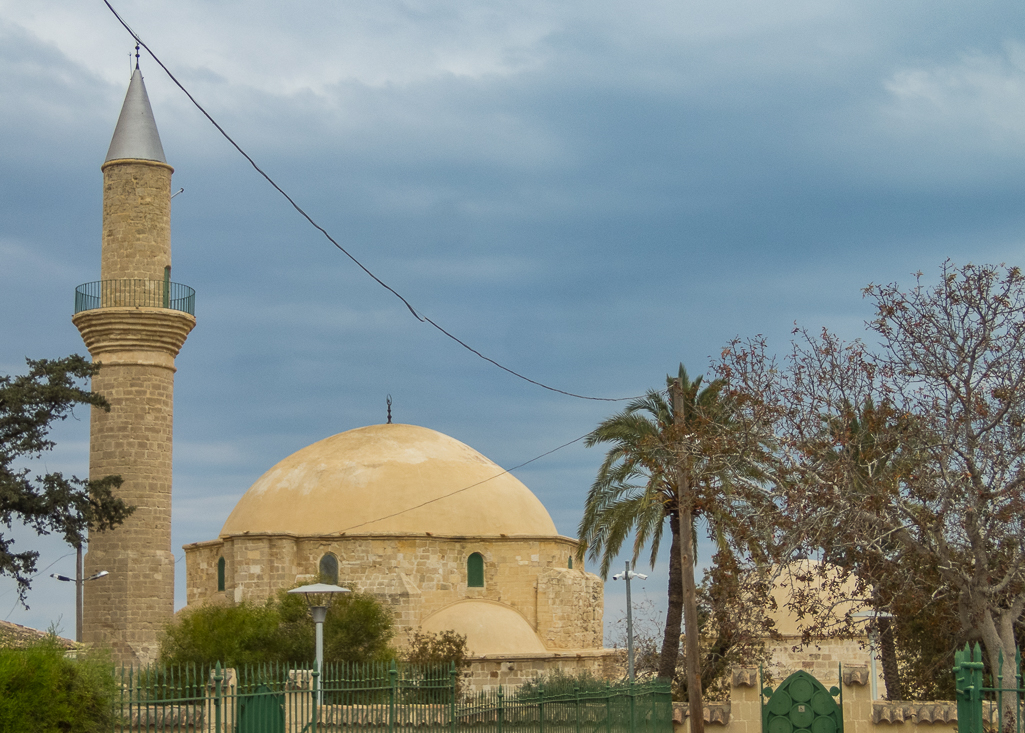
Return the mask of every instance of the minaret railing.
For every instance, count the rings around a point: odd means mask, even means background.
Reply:
[[[116,307],[149,307],[175,310],[195,315],[195,290],[183,284],[159,280],[129,279],[118,279],[89,282],[77,287],[75,293],[75,313],[101,308]]]

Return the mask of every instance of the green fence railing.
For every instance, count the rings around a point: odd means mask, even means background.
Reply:
[[[75,313],[88,310],[111,307],[151,307],[171,309],[195,315],[195,290],[183,284],[160,280],[128,279],[118,279],[89,282],[77,287],[75,293]]]
[[[312,669],[270,665],[239,669],[206,668],[164,669],[121,669],[117,676],[118,695],[115,704],[115,732],[248,733],[532,733],[672,733],[672,705],[669,686],[660,682],[608,685],[600,689],[546,694],[542,689],[528,696],[498,688],[487,692],[460,692],[460,680],[454,666],[418,667],[393,663],[358,665],[325,665],[322,682]]]
[[[954,672],[958,719],[958,733],[983,733],[989,732],[1010,733],[1023,733],[1023,717],[1025,713],[1025,690],[1021,685],[1022,658],[1020,650],[1016,649],[1013,679],[1004,679],[1002,672],[1004,661],[1003,653],[999,653],[998,670],[994,680],[993,675],[986,675],[982,651],[978,643],[972,649],[967,643],[963,649],[955,652]],[[987,676],[990,684],[985,684]]]

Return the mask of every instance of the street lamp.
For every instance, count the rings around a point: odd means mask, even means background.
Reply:
[[[627,560],[625,567],[625,572],[612,575],[613,580],[625,580],[626,584],[627,617],[628,649],[628,674],[630,683],[634,681],[634,659],[633,642],[632,609],[630,583],[631,579],[638,578],[643,580],[647,579],[648,575],[633,572],[630,568],[632,564]]]
[[[322,703],[322,682],[320,678],[322,673],[323,653],[323,625],[334,594],[349,593],[349,589],[334,585],[322,583],[317,583],[298,587],[287,591],[290,594],[300,594],[307,600],[316,628],[315,657],[316,662],[315,667],[318,680],[316,685],[317,701],[319,707]]]
[[[852,618],[863,619],[872,619],[874,622],[869,633],[870,659],[870,688],[871,696],[873,700],[877,699],[878,687],[876,660],[876,651],[878,650],[879,636],[878,623],[879,619],[890,619],[894,618],[893,614],[875,609],[871,611],[859,612],[851,614]]]
[[[65,582],[72,582],[76,584],[76,642],[82,643],[83,619],[83,584],[88,581],[99,579],[108,575],[108,571],[101,571],[87,578],[83,578],[83,568],[82,547],[80,543],[76,547],[76,576],[73,578],[58,574],[51,574],[50,577]]]

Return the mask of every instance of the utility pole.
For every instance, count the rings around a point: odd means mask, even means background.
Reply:
[[[683,390],[680,380],[675,379],[672,386],[672,400],[675,426],[677,430],[676,494],[678,513],[686,643],[686,669],[691,733],[703,733],[704,727],[700,665],[699,635],[694,570],[695,559],[693,535],[693,498],[685,439],[686,422]]]
[[[101,571],[89,577],[83,577],[83,561],[82,544],[80,540],[76,545],[76,574],[74,578],[58,574],[51,574],[50,577],[65,582],[74,582],[76,586],[76,634],[75,641],[81,643],[83,640],[83,587],[85,582],[98,579],[110,574],[106,571]]]
[[[626,587],[627,621],[628,665],[628,678],[631,683],[635,680],[632,609],[631,590],[630,581],[635,578],[646,580],[648,576],[644,574],[636,573],[631,570],[632,563],[628,560],[625,565],[625,572],[620,574],[613,575],[613,580],[625,579]]]

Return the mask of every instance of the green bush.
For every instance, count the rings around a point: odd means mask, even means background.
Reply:
[[[187,611],[166,626],[160,647],[160,662],[168,666],[195,665],[201,667],[219,662],[227,668],[258,664],[277,660],[283,643],[278,630],[280,623],[279,612],[271,606],[258,606],[248,602],[233,606],[206,606]]]
[[[451,630],[434,633],[418,629],[410,633],[408,645],[404,655],[404,660],[411,668],[412,680],[416,688],[407,695],[408,702],[429,703],[440,703],[450,691],[442,676],[439,680],[437,674],[446,672],[454,666],[457,674],[454,693],[459,695],[465,692],[470,662],[466,636]]]
[[[109,658],[100,653],[80,653],[76,659],[68,658],[64,649],[52,637],[25,649],[0,649],[0,731],[31,731],[35,733],[92,733],[111,730],[113,725],[113,699],[116,692],[112,666]]]
[[[270,663],[313,663],[316,630],[303,597],[282,591],[263,606],[246,602],[231,606],[206,606],[186,611],[168,625],[161,640],[159,662],[163,666],[193,665],[204,667],[220,662],[223,667],[241,667]],[[335,599],[327,616],[324,631],[324,662],[350,662],[362,663],[387,660],[395,657],[390,644],[393,634],[391,613],[378,601],[369,594],[351,593]]]

